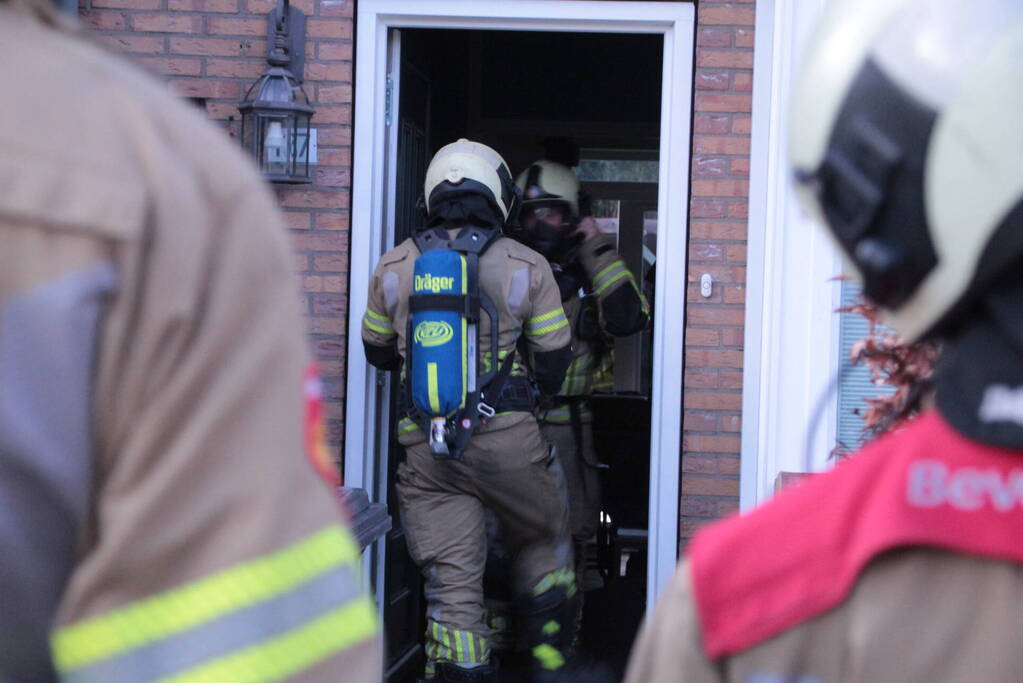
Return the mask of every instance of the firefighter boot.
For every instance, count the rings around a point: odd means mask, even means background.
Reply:
[[[437,672],[433,682],[438,683],[495,683],[497,679],[497,670],[495,666],[489,664],[470,668],[463,668],[449,662],[440,662],[437,666]]]
[[[611,671],[602,665],[589,661],[575,653],[574,643],[578,626],[581,597],[573,583],[566,585],[558,585],[538,595],[530,596],[519,601],[519,626],[524,648],[530,658],[532,681],[540,683],[614,683],[615,678]]]

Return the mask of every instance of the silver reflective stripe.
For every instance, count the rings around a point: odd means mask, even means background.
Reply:
[[[190,669],[204,662],[220,658],[296,628],[359,597],[357,579],[350,567],[343,566],[324,573],[292,591],[148,645],[67,673],[62,678],[63,683],[131,683],[154,680]]]
[[[92,474],[91,395],[95,354],[105,299],[116,287],[116,272],[111,264],[102,264],[76,272],[6,299],[0,310],[0,559],[0,679],[43,681],[53,679],[48,640],[50,624],[74,561],[76,539],[88,512]]]
[[[527,298],[529,286],[529,271],[526,267],[515,271],[510,282],[506,301],[511,312],[516,317],[521,318],[525,316],[523,306]]]

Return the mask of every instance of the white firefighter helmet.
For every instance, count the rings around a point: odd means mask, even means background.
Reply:
[[[462,138],[441,148],[434,156],[427,170],[424,187],[424,195],[427,212],[431,218],[466,218],[471,215],[501,227],[515,209],[517,193],[509,168],[500,154],[487,145]]]
[[[944,0],[835,0],[806,51],[793,105],[789,131],[790,153],[801,201],[810,213],[827,224],[868,297],[881,307],[885,320],[908,340],[914,340],[952,324],[995,280],[1020,267],[1023,256],[1023,64],[1023,4],[1018,0],[977,0],[967,3]]]
[[[538,160],[532,164],[517,177],[516,184],[523,193],[523,207],[557,203],[567,204],[572,218],[579,217],[579,201],[580,183],[572,170],[564,165],[549,160]]]

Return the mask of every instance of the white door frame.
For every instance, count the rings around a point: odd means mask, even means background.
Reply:
[[[787,158],[788,108],[803,48],[828,0],[758,0],[756,5],[749,214],[747,251],[748,285],[745,314],[740,506],[747,510],[772,496],[776,475],[782,471],[812,471],[826,468],[829,455],[837,440],[837,400],[831,382],[839,368],[839,317],[834,311],[840,304],[840,286],[831,279],[842,271],[841,259],[824,232],[800,210],[792,186]]]
[[[688,225],[687,202],[690,160],[690,127],[692,104],[694,6],[688,3],[552,0],[504,0],[498,3],[475,0],[359,0],[357,17],[352,209],[350,239],[351,258],[347,388],[345,484],[373,491],[378,451],[384,447],[376,428],[380,421],[376,373],[365,361],[361,340],[361,324],[370,276],[393,230],[385,214],[385,111],[388,28],[498,29],[503,30],[648,33],[664,36],[660,131],[658,221],[656,288],[658,318],[654,333],[649,536],[648,610],[674,571],[677,559],[684,330]]]

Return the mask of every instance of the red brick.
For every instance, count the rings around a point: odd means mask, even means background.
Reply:
[[[723,432],[730,432],[737,433],[741,431],[742,423],[741,416],[733,415],[727,416],[723,415],[720,419],[720,430]],[[737,472],[729,472],[731,473],[738,473]]]
[[[745,263],[747,258],[747,248],[745,244],[735,244],[726,246],[726,261],[733,263]]]
[[[319,0],[318,7],[318,13],[320,16],[343,17],[352,17],[354,14],[354,0]]]
[[[307,331],[312,334],[341,334],[345,328],[345,321],[340,317],[306,317]]]
[[[696,136],[694,140],[694,154],[717,154],[748,155],[750,150],[750,139],[746,137],[702,136]]]
[[[336,85],[334,86],[321,86],[317,88],[315,98],[318,103],[340,103],[351,104],[352,100],[352,85]]]
[[[718,370],[685,370],[683,384],[688,389],[694,389],[698,388],[709,389],[718,387]]]
[[[706,435],[688,434],[683,437],[683,447],[685,451],[690,452],[690,451],[711,453],[738,453],[740,448],[740,439],[735,436],[728,436]]]
[[[261,40],[249,39],[237,39],[190,37],[171,36],[170,41],[170,52],[178,54],[225,57],[239,57],[250,56],[263,58],[265,49],[265,42]]]
[[[719,263],[723,261],[723,250],[721,245],[696,242],[690,244],[689,255],[690,261],[701,264],[714,263]]]
[[[318,144],[322,147],[350,147],[352,139],[352,132],[350,126],[330,126],[332,127],[318,129]]]
[[[740,72],[733,75],[732,86],[732,90],[738,92],[752,92],[752,73],[746,72]]]
[[[743,385],[743,375],[741,371],[734,371],[722,370],[719,375],[721,389],[741,389]]]
[[[709,346],[716,347],[719,343],[719,337],[717,329],[695,328],[686,329],[685,336],[685,343],[687,347],[696,346]]]
[[[746,274],[746,267],[739,265],[726,265],[702,264],[700,270],[699,274],[692,270],[688,273],[688,280],[691,282],[697,282],[703,273],[709,273],[714,279],[715,283],[730,283],[745,282]]]
[[[324,292],[341,293],[347,293],[347,279],[339,276],[325,276],[323,279]]]
[[[723,308],[711,306],[690,306],[688,312],[688,320],[690,324],[697,325],[743,325],[744,311],[740,308]],[[741,357],[735,365],[730,366],[738,368],[741,364]]]
[[[723,49],[717,48],[698,48],[696,56],[696,67],[751,69],[753,65],[753,52],[749,50],[740,50],[732,48]]]
[[[216,35],[230,35],[264,37],[267,32],[267,21],[263,18],[219,17],[208,17],[207,22],[207,29],[209,34]]]
[[[313,315],[320,315],[335,316],[341,320],[346,314],[348,302],[347,297],[342,295],[325,294],[322,294],[311,297],[311,307]]]
[[[241,95],[241,84],[236,82],[214,81],[202,79],[177,79],[170,82],[169,85],[173,91],[184,97],[217,98],[238,100]]]
[[[345,342],[341,339],[317,339],[312,342],[315,358],[322,360],[328,360],[345,356]]]
[[[318,151],[318,163],[323,166],[350,166],[351,162],[351,156],[350,149],[346,148],[336,149],[325,149],[320,147]]]
[[[728,112],[751,112],[752,104],[752,97],[748,95],[724,94],[701,92],[696,94],[695,101],[695,107],[696,111],[708,112],[709,111]]]
[[[151,54],[164,52],[164,36],[155,36],[124,34],[95,34],[95,38],[112,49],[124,53],[140,53]]]
[[[326,187],[340,187],[349,188],[351,185],[350,171],[346,168],[326,168],[322,167],[316,169],[316,178],[315,182],[317,186]]]
[[[156,10],[161,9],[162,0],[92,0],[91,5],[92,8],[110,8],[140,10]]]
[[[211,119],[224,120],[231,118],[238,119],[239,113],[236,104],[228,102],[206,102],[207,114]]]
[[[244,0],[245,13],[254,14],[267,14],[278,5],[277,0]]]
[[[699,6],[698,11],[698,25],[704,26],[709,25],[726,25],[753,26],[755,21],[755,12],[754,8],[736,7],[719,7]]]
[[[685,409],[706,410],[719,410],[736,411],[741,409],[742,395],[737,392],[719,392],[685,391],[684,403]]]
[[[291,233],[292,242],[295,249],[305,251],[347,251],[348,245],[347,235],[334,231],[332,232],[295,232]]]
[[[685,360],[686,364],[700,367],[728,367],[737,368],[742,367],[743,355],[740,351],[732,350],[692,349],[687,349],[685,353]],[[693,311],[689,311],[691,316]]]
[[[711,412],[696,412],[686,411],[683,417],[683,430],[690,431],[713,432],[718,430],[718,414]],[[716,466],[705,471],[711,472],[717,472]],[[683,458],[683,465],[685,468],[685,458]]]
[[[722,346],[741,349],[744,344],[744,329],[739,327],[722,327],[720,330],[721,342]]]
[[[719,498],[700,496],[686,496],[681,500],[680,509],[680,513],[687,517],[714,517],[717,513]],[[686,471],[686,460],[684,457],[683,462],[683,471]],[[709,472],[712,474],[716,472]]]
[[[748,218],[748,203],[745,200],[741,201],[728,202],[727,215],[730,218]]]
[[[713,27],[700,27],[697,32],[697,46],[704,47],[731,47],[733,38],[733,29]]]
[[[348,21],[331,19],[309,19],[307,22],[307,36],[310,38],[327,38],[337,40],[350,40],[352,37],[352,22]]]
[[[202,31],[202,18],[197,16],[175,16],[164,14],[134,14],[132,18],[132,28],[136,31],[180,33],[197,33]]]
[[[199,76],[201,72],[201,63],[200,59],[184,58],[162,57],[139,57],[135,61],[155,73],[166,76]]]
[[[318,106],[312,120],[314,124],[318,125],[337,124],[343,124],[350,125],[352,121],[352,111],[350,105],[340,105],[338,106]]]
[[[739,511],[739,504],[737,500],[731,499],[733,500],[719,500],[717,504],[717,515],[719,519],[735,513]]]
[[[311,213],[304,211],[283,211],[283,216],[286,227],[292,230],[304,230],[309,228],[311,223]]]
[[[695,218],[724,218],[727,214],[727,207],[724,201],[711,199],[692,199],[690,207],[690,215]]]
[[[739,496],[739,479],[727,479],[716,477],[701,476],[693,474],[688,477],[683,476],[681,483],[682,493],[700,495]]]
[[[290,208],[347,208],[349,200],[348,191],[322,191],[307,189],[288,189],[280,188],[279,195],[282,206]]]
[[[330,212],[320,212],[315,215],[315,227],[319,230],[347,230],[349,226],[349,216],[347,212],[339,212],[334,211]]]
[[[317,57],[322,60],[351,61],[353,57],[353,43],[338,42],[330,41],[323,41],[318,43],[317,52]]]
[[[729,174],[730,169],[730,160],[725,157],[718,157],[703,155],[695,155],[693,159],[693,165],[692,170],[694,176],[717,176]]]
[[[742,197],[748,196],[748,181],[743,180],[721,179],[703,179],[697,178],[692,181],[692,195],[697,196]]]
[[[332,81],[351,82],[352,78],[352,65],[349,63],[309,63],[307,62],[305,66],[305,78],[311,81]]]
[[[751,117],[747,116],[735,116],[732,121],[732,125],[731,132],[735,134],[742,134],[747,135],[751,133]]]
[[[79,17],[84,24],[96,30],[125,30],[127,27],[127,22],[124,14],[117,12],[84,11],[79,13]]]
[[[728,90],[730,86],[730,75],[726,72],[717,72],[698,69],[695,76],[695,88],[698,90]]]
[[[235,78],[253,81],[259,77],[267,67],[265,60],[249,59],[208,59],[206,63],[206,76],[220,78]]]
[[[735,30],[735,47],[753,48],[755,40],[755,31],[751,28],[741,28]]]
[[[680,523],[680,542],[678,554],[683,556],[686,546],[685,541],[692,538],[701,528],[714,520],[710,519],[688,518],[683,518]]]
[[[694,133],[699,134],[722,134],[730,131],[731,120],[728,114],[697,114],[694,118]]]
[[[724,287],[724,303],[729,304],[737,304],[741,305],[745,303],[745,288],[742,284]]]
[[[693,220],[690,229],[690,237],[696,239],[708,239],[741,240],[746,238],[747,234],[747,228],[746,223],[717,221]]]
[[[194,11],[214,13],[237,13],[239,8],[239,0],[168,0],[168,9],[175,11]]]
[[[293,267],[295,272],[303,272],[309,270],[310,262],[309,254],[303,253],[293,253],[294,265]]]
[[[347,272],[348,264],[348,255],[344,254],[328,252],[313,254],[314,270],[321,272]]]
[[[750,170],[750,161],[748,157],[741,158],[731,158],[729,172],[732,175],[744,176],[748,177]]]

